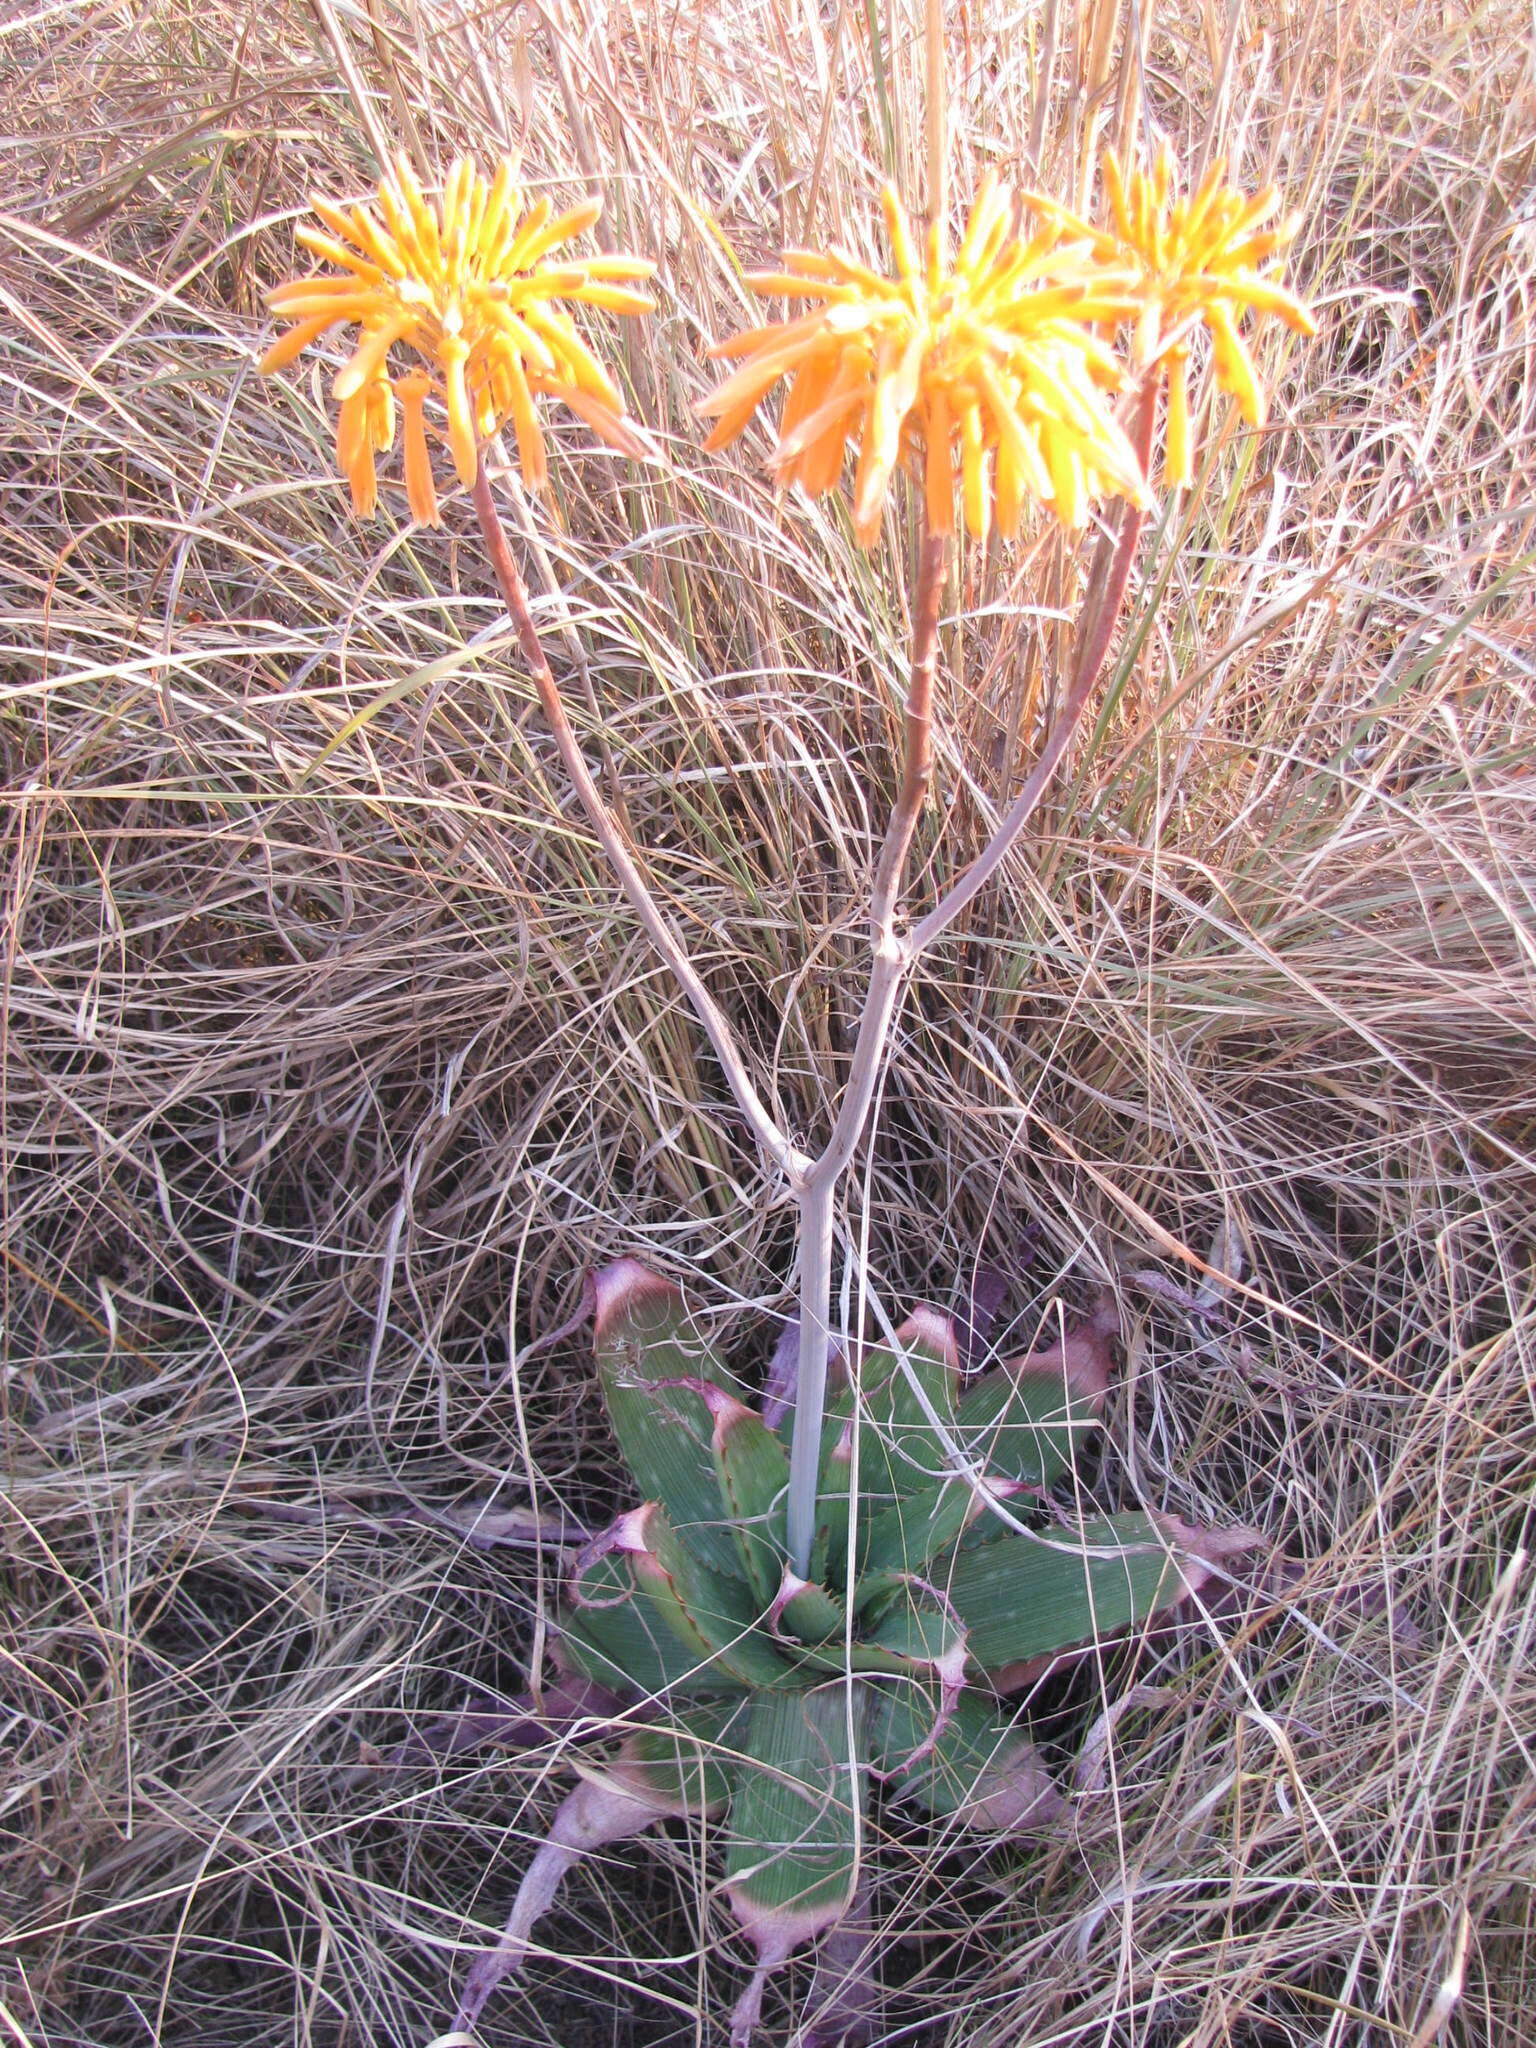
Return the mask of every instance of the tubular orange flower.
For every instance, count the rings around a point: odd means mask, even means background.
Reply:
[[[754,291],[815,300],[815,310],[743,333],[711,351],[740,365],[697,409],[717,421],[705,444],[717,449],[737,438],[778,379],[791,378],[771,467],[779,480],[818,496],[837,482],[847,447],[858,448],[853,521],[861,545],[873,545],[896,465],[922,452],[927,528],[941,535],[954,529],[954,449],[958,441],[962,501],[966,526],[980,539],[993,522],[1011,537],[1026,501],[1049,505],[1067,527],[1079,526],[1097,497],[1116,494],[1144,503],[1147,487],[1134,451],[1111,411],[1106,392],[1120,382],[1118,365],[1092,326],[1124,318],[1139,305],[1132,279],[1116,275],[1094,257],[1092,244],[1069,244],[1055,222],[1025,243],[1017,235],[1012,194],[989,176],[978,194],[955,263],[946,268],[934,230],[922,261],[895,191],[886,189],[883,206],[897,275],[890,279],[837,252],[788,251],[782,271],[750,277]]]
[[[480,441],[513,422],[524,479],[536,489],[548,473],[534,394],[559,397],[607,443],[632,456],[651,452],[642,432],[625,414],[620,394],[558,302],[575,301],[630,315],[652,310],[652,300],[632,287],[655,270],[648,261],[620,255],[548,261],[550,253],[595,223],[602,201],[590,198],[556,217],[547,198],[523,215],[512,166],[504,160],[489,183],[464,157],[453,163],[440,202],[430,204],[403,154],[378,190],[377,202],[343,210],[318,197],[310,201],[326,230],[302,227],[295,239],[343,273],[292,280],[267,293],[272,311],[292,324],[261,360],[263,374],[285,366],[333,324],[357,324],[359,343],[332,387],[340,406],[337,453],[358,513],[366,516],[376,503],[375,455],[393,447],[396,397],[403,415],[407,491],[413,516],[427,524],[440,523],[423,410],[430,395],[446,409],[448,443],[460,482],[473,486]],[[398,343],[415,351],[420,363],[392,381],[389,354]]]
[[[1245,314],[1277,316],[1296,331],[1309,335],[1317,331],[1311,308],[1282,285],[1280,259],[1301,223],[1295,214],[1267,227],[1279,209],[1279,195],[1273,187],[1252,197],[1224,183],[1225,163],[1213,163],[1192,197],[1180,197],[1174,158],[1165,144],[1151,173],[1134,171],[1128,182],[1113,150],[1104,158],[1104,188],[1111,225],[1102,230],[1089,229],[1049,201],[1035,202],[1069,229],[1091,233],[1106,264],[1130,269],[1139,281],[1140,302],[1134,354],[1143,365],[1157,364],[1169,385],[1169,418],[1163,480],[1171,486],[1187,485],[1194,471],[1187,382],[1190,335],[1198,325],[1209,331],[1216,382],[1235,398],[1244,420],[1257,427],[1267,415],[1264,389],[1238,322]]]

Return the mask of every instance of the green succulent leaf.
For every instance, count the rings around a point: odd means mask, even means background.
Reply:
[[[1153,1517],[1137,1513],[1125,1513],[1089,1522],[1074,1532],[1055,1528],[1037,1537],[1013,1534],[958,1555],[944,1589],[968,1629],[970,1657],[992,1675],[1126,1631],[1180,1597],[1187,1590],[1181,1562]]]
[[[742,1548],[731,1528],[731,1511],[722,1501],[713,1443],[715,1427],[708,1403],[697,1390],[677,1383],[693,1379],[738,1394],[739,1388],[694,1329],[683,1297],[676,1288],[638,1263],[627,1259],[605,1269],[595,1277],[595,1335],[599,1378],[612,1427],[641,1498],[661,1502],[695,1554],[715,1570],[744,1578],[746,1569]]]
[[[845,1576],[851,1506],[850,1485],[853,1468],[848,1434],[853,1407],[852,1391],[844,1387],[828,1401],[824,1423],[819,1472],[816,1533],[812,1548],[811,1579],[841,1587]]]
[[[956,1817],[969,1825],[1015,1833],[1025,1821],[1039,1824],[1062,1815],[1067,1807],[1025,1733],[1015,1725],[1014,1713],[987,1694],[971,1689],[962,1695],[942,1731],[914,1767],[907,1761],[924,1749],[942,1707],[936,1684],[914,1683],[874,1686],[868,1729],[871,1761],[878,1772],[894,1778],[893,1791],[939,1817]]]
[[[952,1464],[942,1435],[925,1414],[925,1401],[946,1433],[954,1429],[958,1366],[949,1322],[926,1309],[911,1317],[898,1333],[899,1347],[873,1347],[864,1353],[855,1374],[856,1388],[844,1389],[830,1406],[823,1442],[817,1540],[812,1553],[812,1574],[840,1587],[846,1580],[850,1517],[856,1517],[860,1532],[854,1570],[865,1553],[868,1530],[907,1497],[941,1491]],[[887,1527],[887,1540],[898,1540]]]
[[[633,1689],[647,1697],[741,1691],[744,1685],[712,1665],[659,1618],[653,1603],[638,1597],[629,1564],[608,1553],[586,1567],[578,1583],[586,1606],[565,1602],[558,1623],[564,1656],[580,1673],[610,1687]]]
[[[971,1386],[957,1403],[957,1433],[967,1452],[996,1473],[1031,1486],[1049,1487],[1069,1470],[1087,1435],[1097,1426],[1109,1373],[1106,1328],[1098,1314],[1071,1328],[1057,1345],[994,1369]]]
[[[723,1808],[733,1791],[734,1756],[751,1712],[746,1700],[738,1698],[714,1703],[699,1703],[675,1714],[669,1724],[637,1727],[626,1738],[623,1752],[627,1776],[638,1777],[648,1795],[680,1812],[701,1812]]]
[[[781,1582],[786,1554],[782,1531],[784,1502],[788,1484],[789,1462],[781,1440],[754,1411],[722,1394],[715,1399],[712,1444],[720,1502],[729,1518],[741,1570],[763,1609],[775,1598]]]
[[[902,1325],[893,1347],[873,1347],[864,1354],[857,1375],[861,1427],[859,1434],[859,1491],[862,1500],[880,1507],[885,1500],[934,1489],[953,1468],[950,1453],[927,1411],[931,1410],[943,1431],[954,1434],[958,1363],[949,1322],[930,1310],[919,1310]]]
[[[989,1478],[978,1482],[959,1476],[910,1495],[870,1517],[861,1536],[859,1563],[861,1579],[891,1572],[919,1572],[956,1543],[967,1528],[986,1514],[990,1499],[1003,1498],[1013,1489],[1011,1481],[998,1486]],[[1000,1534],[1006,1525],[997,1521],[995,1527]]]
[[[780,1620],[785,1631],[803,1644],[818,1645],[835,1641],[840,1647],[846,1634],[848,1617],[846,1603],[822,1585],[788,1580],[785,1584],[780,1602]]]
[[[865,1722],[869,1704],[865,1687],[832,1681],[814,1690],[761,1695],[752,1703],[741,1746],[746,1761],[738,1765],[727,1852],[726,1881],[734,1912],[764,1948],[764,1929],[783,1938],[785,1950],[831,1924],[845,1912],[854,1892],[865,1791]]]
[[[792,1667],[775,1649],[764,1623],[765,1613],[746,1584],[704,1565],[673,1528],[662,1506],[652,1503],[621,1519],[618,1543],[628,1559],[638,1598],[649,1605],[659,1622],[707,1668],[746,1687],[774,1688],[799,1683]]]
[[[882,1649],[914,1664],[936,1666],[953,1660],[964,1647],[967,1635],[957,1615],[927,1589],[907,1582],[901,1586],[895,1599],[889,1601],[876,1622],[865,1632],[864,1641],[870,1646]]]

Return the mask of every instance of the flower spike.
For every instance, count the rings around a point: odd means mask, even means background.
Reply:
[[[433,398],[446,413],[446,438],[460,483],[473,485],[480,442],[512,423],[525,481],[537,490],[547,478],[546,451],[533,398],[541,394],[559,398],[610,445],[635,456],[652,452],[640,429],[625,416],[621,396],[559,303],[572,300],[629,316],[653,309],[650,298],[633,287],[653,274],[652,263],[622,255],[547,260],[553,251],[594,225],[602,202],[590,198],[554,218],[547,198],[523,215],[512,165],[504,160],[489,182],[466,157],[453,164],[438,203],[429,202],[403,153],[371,202],[344,210],[317,196],[310,202],[322,228],[300,227],[295,239],[313,255],[345,274],[293,279],[266,294],[272,311],[291,325],[261,359],[263,374],[285,367],[333,324],[357,325],[358,344],[332,386],[340,407],[337,453],[360,517],[373,511],[377,493],[375,457],[393,447],[397,400],[403,422],[406,487],[412,515],[424,524],[440,524],[428,443],[426,401]],[[390,355],[398,344],[414,351],[419,362],[396,378],[390,374]]]
[[[1121,381],[1114,359],[1093,329],[1135,311],[1134,281],[1098,261],[1091,240],[1069,242],[1059,224],[1020,240],[1012,195],[990,176],[981,186],[954,264],[946,269],[936,233],[922,251],[897,194],[887,187],[882,203],[896,276],[885,277],[840,252],[788,251],[782,269],[750,278],[756,292],[811,300],[812,311],[748,331],[712,351],[739,365],[697,409],[717,421],[705,446],[723,448],[741,433],[775,383],[790,380],[771,468],[779,481],[820,496],[837,482],[847,449],[858,451],[853,506],[856,537],[867,548],[876,540],[892,476],[904,460],[921,468],[926,526],[935,535],[954,531],[955,451],[965,523],[978,539],[994,524],[1011,538],[1026,502],[1049,506],[1068,528],[1083,524],[1095,499],[1111,494],[1146,503],[1142,469],[1105,396]]]

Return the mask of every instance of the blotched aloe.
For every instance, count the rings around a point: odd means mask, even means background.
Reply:
[[[1133,1628],[1201,1586],[1214,1562],[1254,1542],[1249,1531],[1199,1532],[1169,1516],[1136,1512],[1068,1519],[1051,1495],[1098,1418],[1109,1381],[1104,1325],[1091,1323],[1055,1347],[966,1379],[948,1319],[920,1308],[886,1345],[863,1350],[830,1403],[823,1435],[812,1577],[791,1570],[785,1519],[789,1464],[786,1442],[698,1333],[676,1288],[630,1260],[596,1276],[592,1289],[600,1383],[619,1446],[643,1499],[577,1556],[558,1621],[557,1661],[625,1711],[626,1734],[601,1769],[586,1768],[525,1877],[500,1946],[474,1968],[458,2022],[470,2026],[493,1987],[525,1958],[531,1930],[580,1853],[631,1836],[665,1815],[708,1814],[720,1821],[728,1902],[757,1949],[757,1966],[736,2008],[733,2041],[750,2037],[768,1972],[850,1911],[865,1853],[869,1788],[1003,1838],[1050,1825],[1065,1803],[1007,1698],[1054,1663]]]
[[[720,447],[742,432],[776,383],[791,379],[772,467],[814,496],[831,489],[855,446],[854,531],[877,547],[903,465],[920,472],[917,565],[895,797],[868,875],[868,981],[829,1129],[804,1150],[787,1109],[762,1083],[582,752],[498,511],[488,446],[510,424],[529,483],[548,480],[533,393],[557,397],[621,452],[650,448],[559,302],[640,313],[649,261],[622,255],[545,259],[596,219],[596,203],[521,213],[510,164],[488,181],[462,160],[432,205],[403,160],[370,208],[315,204],[327,232],[305,231],[305,246],[344,274],[290,281],[272,299],[293,328],[264,359],[279,368],[338,321],[361,333],[333,388],[341,406],[338,453],[360,512],[376,502],[375,461],[404,419],[408,499],[419,520],[438,519],[423,406],[439,404],[525,664],[569,778],[625,897],[703,1027],[767,1171],[797,1206],[798,1345],[787,1441],[698,1341],[673,1290],[638,1266],[611,1267],[595,1288],[602,1390],[642,1501],[582,1556],[559,1625],[568,1678],[641,1695],[646,1718],[567,1801],[526,1878],[500,1951],[477,1968],[460,2017],[468,2025],[578,1854],[676,1812],[724,1814],[727,1897],[758,1948],[759,1966],[737,2010],[736,2037],[750,2033],[766,1972],[800,1942],[839,1923],[855,1897],[870,1782],[938,1813],[1006,1834],[1049,1812],[1056,1795],[1003,1696],[1050,1660],[1131,1627],[1184,1595],[1234,1543],[1144,1513],[1073,1522],[1046,1505],[1105,1393],[1102,1348],[1064,1346],[963,1385],[948,1325],[920,1310],[888,1346],[864,1349],[828,1405],[833,1257],[841,1185],[870,1129],[898,1016],[918,963],[986,888],[1028,827],[1087,716],[1131,579],[1145,516],[1160,391],[1169,390],[1165,480],[1181,487],[1193,473],[1188,351],[1206,330],[1216,377],[1255,424],[1265,401],[1238,319],[1272,314],[1307,332],[1313,321],[1277,268],[1296,223],[1264,227],[1279,200],[1227,187],[1219,166],[1184,200],[1168,158],[1150,175],[1105,168],[1110,224],[1095,229],[1052,200],[983,184],[954,257],[949,254],[942,8],[927,8],[928,223],[921,245],[894,190],[884,200],[893,274],[831,249],[792,250],[754,286],[810,308],[718,345],[738,366],[702,405]],[[1107,498],[1050,724],[981,852],[940,884],[925,910],[909,901],[913,846],[932,791],[940,616],[954,529],[957,476],[966,528],[1012,535],[1032,503],[1076,531]],[[397,382],[387,364],[397,345],[417,360]]]

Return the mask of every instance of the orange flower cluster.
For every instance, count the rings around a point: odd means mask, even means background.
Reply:
[[[858,456],[852,507],[859,542],[874,545],[897,467],[920,466],[928,530],[953,532],[957,476],[964,522],[974,536],[1015,533],[1026,504],[1044,505],[1068,528],[1080,527],[1103,496],[1148,503],[1146,478],[1112,405],[1127,376],[1105,336],[1132,325],[1131,374],[1166,378],[1169,405],[1163,480],[1181,487],[1194,473],[1187,363],[1195,330],[1208,331],[1216,377],[1252,425],[1265,418],[1265,395],[1239,321],[1272,314],[1303,334],[1316,331],[1311,310],[1282,284],[1280,259],[1296,232],[1272,189],[1252,197],[1226,184],[1219,162],[1186,199],[1166,147],[1151,171],[1125,175],[1112,151],[1104,161],[1107,224],[1092,227],[1046,197],[1025,197],[1044,224],[1026,237],[1012,193],[990,176],[983,182],[953,264],[933,228],[921,252],[896,193],[883,195],[894,273],[888,277],[840,252],[788,251],[782,269],[749,278],[756,292],[810,301],[810,310],[745,331],[712,351],[737,365],[698,410],[715,421],[707,447],[733,442],[780,379],[790,382],[770,467],[780,481],[820,496],[838,481],[849,449]],[[460,481],[473,484],[481,441],[511,422],[528,485],[543,484],[547,465],[535,398],[559,398],[611,445],[635,456],[651,450],[561,302],[637,315],[652,306],[637,286],[655,267],[633,256],[554,257],[599,216],[597,199],[555,216],[547,199],[525,213],[508,162],[487,182],[465,158],[454,164],[439,202],[429,203],[403,156],[372,204],[344,210],[314,199],[324,229],[300,228],[300,244],[342,273],[288,281],[268,296],[290,327],[262,359],[263,371],[279,369],[333,324],[357,324],[360,340],[333,387],[339,403],[338,458],[362,514],[377,501],[376,456],[391,447],[402,420],[407,498],[418,520],[439,521],[426,422],[429,401],[446,411],[446,437]],[[417,365],[393,375],[389,358],[397,343],[415,352]]]
[[[602,205],[593,198],[555,217],[547,198],[523,214],[512,166],[504,161],[489,183],[466,158],[453,164],[439,204],[429,203],[403,154],[379,188],[376,204],[340,209],[317,197],[310,202],[326,229],[299,228],[298,242],[345,274],[293,280],[267,294],[273,312],[293,324],[262,358],[263,373],[282,368],[331,325],[354,322],[361,330],[358,346],[332,387],[340,405],[337,452],[359,514],[372,512],[377,494],[375,456],[394,446],[397,408],[403,422],[405,480],[411,512],[424,523],[440,523],[424,414],[428,398],[442,401],[455,471],[466,488],[474,483],[480,441],[512,422],[525,480],[536,489],[546,478],[546,458],[534,397],[541,394],[564,402],[606,442],[631,456],[650,452],[642,432],[625,415],[622,397],[558,302],[575,301],[628,315],[652,310],[652,300],[631,287],[654,273],[651,263],[624,255],[550,261],[551,253],[593,225]],[[418,365],[392,378],[388,359],[398,343],[416,352]]]
[[[1210,335],[1216,382],[1234,398],[1245,421],[1257,427],[1266,417],[1265,394],[1251,354],[1237,324],[1244,315],[1274,315],[1303,335],[1317,331],[1312,311],[1282,284],[1279,260],[1299,229],[1299,215],[1268,225],[1280,208],[1274,187],[1252,196],[1224,183],[1225,163],[1213,164],[1192,196],[1180,197],[1175,160],[1165,144],[1151,173],[1136,170],[1127,181],[1115,152],[1105,153],[1104,186],[1111,227],[1091,230],[1057,207],[1049,209],[1067,228],[1092,235],[1103,262],[1133,270],[1141,299],[1134,353],[1140,366],[1159,365],[1167,379],[1169,399],[1163,478],[1170,487],[1186,486],[1194,472],[1188,389],[1189,342],[1194,329],[1203,326]]]
[[[1068,244],[1057,224],[1021,240],[1011,193],[990,176],[981,188],[953,266],[943,263],[936,230],[922,259],[896,193],[887,188],[884,205],[896,275],[888,279],[842,253],[788,251],[784,270],[750,277],[754,291],[813,300],[814,311],[740,334],[712,352],[741,364],[698,409],[718,420],[705,445],[718,449],[734,439],[781,376],[792,380],[771,465],[778,478],[819,496],[837,481],[847,446],[859,450],[853,515],[858,539],[867,547],[876,539],[892,475],[903,455],[922,455],[928,529],[945,535],[954,529],[954,448],[958,442],[964,521],[978,539],[995,523],[1006,536],[1015,533],[1025,501],[1047,504],[1069,528],[1082,525],[1095,498],[1112,493],[1143,502],[1146,487],[1137,458],[1105,395],[1121,382],[1118,364],[1093,327],[1129,318],[1139,307],[1132,276],[1107,270],[1088,243]]]

